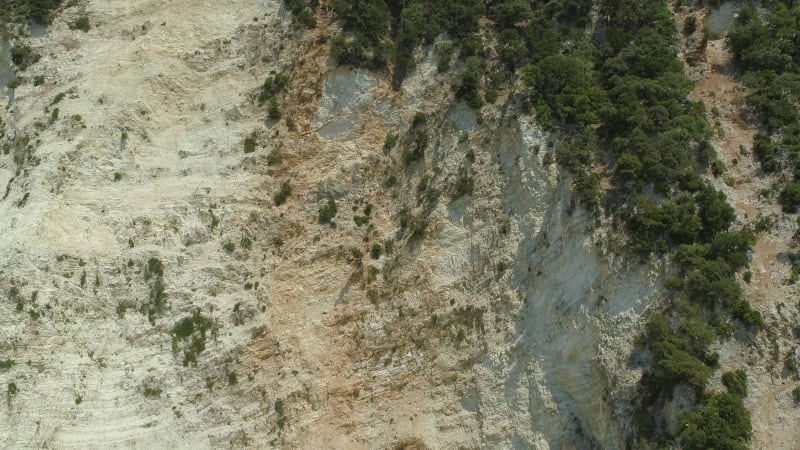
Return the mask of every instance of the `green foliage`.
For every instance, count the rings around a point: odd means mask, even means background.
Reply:
[[[144,274],[145,281],[155,278],[163,277],[163,265],[161,261],[157,258],[152,257],[148,259],[145,267]]]
[[[308,0],[285,0],[286,7],[293,15],[298,22],[307,28],[314,28],[316,25],[316,20],[314,17],[312,8]]]
[[[58,8],[62,2],[61,0],[9,0],[3,3],[3,7],[0,11],[0,22],[17,22],[21,23],[26,20],[30,20],[41,25],[48,25],[52,20],[54,14],[54,10]]]
[[[321,207],[318,212],[318,223],[325,225],[329,225],[333,226],[333,218],[337,215],[338,209],[335,200],[331,199],[328,199],[325,205]]]
[[[424,154],[429,142],[429,138],[427,125],[428,119],[427,115],[421,112],[417,112],[414,117],[411,128],[409,131],[406,145],[402,155],[403,163],[410,164],[419,161],[424,157]]]
[[[605,101],[605,93],[596,82],[593,68],[591,62],[582,57],[573,55],[552,55],[544,58],[537,64],[526,71],[525,78],[526,82],[533,90],[533,101],[539,116],[545,118],[550,118],[561,124],[568,124],[580,126],[596,123],[599,119],[598,111]]]
[[[287,76],[282,73],[276,73],[275,71],[271,71],[269,76],[265,79],[258,97],[259,104],[263,104],[274,99],[286,89],[289,81]]]
[[[141,307],[141,312],[147,316],[151,324],[155,324],[155,318],[166,310],[167,303],[166,286],[164,281],[163,266],[162,262],[158,258],[152,257],[148,259],[144,269],[144,279],[149,285],[149,293],[148,300]]]
[[[271,71],[269,76],[265,79],[258,97],[259,104],[267,103],[267,113],[269,118],[275,120],[280,119],[281,115],[280,108],[278,101],[278,96],[286,90],[289,80],[287,76],[281,73],[276,73],[275,71]]]
[[[459,198],[466,195],[472,195],[474,191],[475,187],[475,182],[473,177],[468,170],[462,170],[459,174],[454,184],[453,189],[453,198]]]
[[[273,200],[276,206],[280,206],[284,204],[290,195],[291,195],[292,189],[288,181],[283,183],[280,190],[274,195]]]
[[[247,236],[243,236],[240,241],[240,246],[244,249],[249,251],[252,247],[252,240],[251,238]]]
[[[742,398],[747,397],[747,375],[745,371],[741,369],[734,372],[726,372],[723,374],[721,379],[723,384],[730,394]]]
[[[10,408],[11,401],[15,398],[19,391],[18,387],[15,382],[12,381],[7,383],[7,393],[6,397],[7,403]]]
[[[684,413],[680,416],[681,443],[683,448],[690,450],[703,450],[711,448],[744,450],[748,448],[747,444],[752,437],[752,427],[750,421],[750,414],[745,407],[741,397],[728,393],[711,393],[706,406],[696,411],[691,411]]]
[[[90,30],[91,26],[89,19],[87,15],[82,15],[68,24],[70,30],[79,30],[84,32],[88,32]]]
[[[59,103],[66,97],[66,93],[65,92],[61,92],[57,94],[51,102],[49,106],[53,106]]]
[[[389,8],[384,0],[370,0],[355,2],[344,0],[333,0],[332,5],[333,9],[340,22],[345,33],[334,38],[332,44],[331,55],[337,63],[376,69],[384,67],[386,63],[386,48],[387,33],[389,29],[390,17]]]
[[[476,56],[470,56],[465,61],[463,70],[461,74],[459,84],[455,86],[456,94],[456,98],[464,100],[471,108],[476,109],[482,107],[483,101],[479,93],[482,78],[485,68],[485,64],[483,60]]]
[[[383,149],[388,151],[389,150],[393,148],[396,144],[398,139],[398,135],[393,133],[387,133],[384,143]]]
[[[398,88],[408,71],[414,67],[414,49],[421,44],[433,42],[434,38],[444,31],[459,43],[469,41],[479,28],[479,21],[486,12],[486,6],[482,0],[369,0],[354,2],[347,0],[334,0],[332,4],[333,10],[342,27],[343,32],[332,39],[331,56],[337,63],[376,70],[385,68],[388,64],[392,65],[393,87]],[[507,40],[509,50],[523,42],[518,40]],[[440,57],[440,64],[449,65],[449,60]],[[474,97],[470,96],[471,104],[475,104]],[[509,52],[504,48],[504,55]]]
[[[754,136],[753,149],[753,154],[760,163],[763,171],[767,173],[771,173],[776,172],[779,168],[780,163],[777,146],[774,145],[770,136],[765,133],[758,133]]]
[[[800,182],[794,181],[796,182],[787,182],[783,187],[780,192],[778,199],[783,211],[787,213],[796,213],[800,207]]]
[[[268,154],[266,160],[268,166],[273,166],[282,163],[283,159],[283,157],[281,153],[275,150],[274,150]]]
[[[15,44],[10,48],[11,60],[21,72],[25,70],[30,66],[41,60],[41,55],[33,51],[30,46],[19,44]]]
[[[171,331],[173,353],[183,349],[183,366],[197,365],[197,357],[206,347],[206,343],[209,332],[213,332],[213,321],[209,318],[205,316],[197,309],[189,316],[183,318],[176,322]]]
[[[156,399],[160,398],[162,391],[163,390],[157,387],[151,387],[147,386],[146,388],[145,386],[142,392],[145,397],[151,399]]]
[[[270,119],[275,120],[280,119],[281,115],[280,109],[277,100],[273,98],[269,102],[267,109],[267,114]]]
[[[420,214],[414,214],[409,208],[404,208],[399,215],[400,228],[403,230],[405,236],[407,236],[412,240],[416,240],[424,238],[427,232],[428,221]]]
[[[728,34],[728,44],[733,51],[735,64],[744,72],[743,79],[750,89],[749,101],[767,131],[755,134],[752,152],[766,173],[791,171],[794,179],[784,184],[778,197],[784,213],[796,213],[800,204],[800,134],[800,48],[797,38],[798,23],[800,25],[800,3],[790,1],[764,3],[769,10],[765,16],[751,3],[746,5],[739,14],[736,28]]]
[[[252,135],[245,138],[243,143],[244,153],[251,153],[255,152],[257,143],[255,136]]]
[[[696,31],[697,27],[697,21],[695,16],[688,16],[684,22],[683,26],[683,30],[682,30],[685,35],[691,35]]]
[[[370,254],[371,258],[376,260],[380,258],[383,252],[383,247],[380,243],[376,243],[371,247]]]

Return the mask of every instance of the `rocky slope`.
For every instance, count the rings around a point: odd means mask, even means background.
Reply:
[[[658,303],[668,266],[663,260],[642,264],[622,257],[619,234],[575,204],[568,179],[551,161],[555,142],[501,92],[499,101],[476,112],[453,99],[449,76],[438,72],[433,54],[425,55],[398,92],[381,75],[330,66],[327,42],[333,27],[328,12],[319,12],[317,28],[302,33],[277,1],[89,1],[65,9],[46,34],[29,40],[43,58],[23,75],[44,77],[44,85],[22,84],[3,113],[5,155],[0,158],[0,185],[8,187],[0,206],[0,285],[7,300],[0,305],[0,380],[7,395],[0,414],[0,440],[5,448],[209,448],[232,447],[259,448],[623,448],[631,425],[629,405],[640,370],[631,352],[646,311]],[[758,445],[773,449],[785,444],[767,437],[779,421],[789,429],[787,385],[768,381],[772,370],[757,371],[749,405],[759,407],[778,397],[782,409],[755,415]],[[272,71],[288,75],[287,91],[279,95],[281,120],[270,119],[255,97]],[[758,368],[764,359],[729,342],[721,345],[723,367],[748,356]],[[402,155],[424,128],[428,141],[422,157],[410,162]],[[94,26],[88,33],[68,29],[67,22],[86,13]],[[319,221],[320,208],[336,204],[333,226]],[[464,173],[475,182],[471,195],[458,190]],[[759,307],[777,317],[787,312],[768,301]],[[287,182],[292,190],[282,205],[273,197]],[[396,147],[384,147],[387,132],[400,136]],[[752,290],[765,279],[757,266]]]
[[[800,410],[792,399],[791,391],[797,386],[798,372],[789,368],[787,361],[796,354],[798,310],[798,284],[791,281],[792,265],[788,255],[796,248],[793,238],[797,233],[798,224],[790,215],[782,213],[775,199],[762,194],[772,189],[778,177],[765,175],[752,156],[753,135],[758,131],[755,120],[747,115],[748,108],[746,102],[747,88],[737,80],[730,51],[721,35],[701,45],[701,31],[685,38],[683,51],[686,58],[699,57],[697,62],[686,67],[687,72],[696,84],[692,98],[703,102],[707,109],[709,123],[714,124],[716,135],[714,144],[727,169],[726,177],[712,179],[717,188],[723,190],[737,211],[737,228],[758,229],[756,224],[766,219],[772,224],[760,233],[751,259],[752,281],[742,283],[748,298],[765,316],[767,324],[765,332],[753,339],[739,337],[718,344],[723,370],[731,370],[737,366],[746,368],[750,392],[746,403],[753,415],[754,434],[753,449],[795,448],[800,440],[799,431],[793,426],[800,418]],[[711,12],[707,9],[684,9],[678,16],[679,22],[694,15],[702,25]],[[727,3],[722,10],[730,14],[733,3]]]

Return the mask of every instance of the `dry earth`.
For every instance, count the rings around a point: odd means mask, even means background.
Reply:
[[[615,254],[613,232],[595,223],[569,196],[570,182],[550,163],[555,141],[514,106],[485,105],[478,114],[452,99],[449,75],[438,73],[433,55],[420,53],[416,69],[396,93],[382,75],[330,67],[327,53],[332,19],[321,11],[316,29],[301,33],[277,1],[89,1],[66,9],[46,34],[29,40],[43,58],[23,76],[45,76],[44,86],[22,85],[2,113],[8,153],[0,158],[0,186],[9,186],[0,204],[0,293],[0,363],[0,382],[7,394],[0,411],[0,441],[5,448],[623,448],[630,421],[629,405],[640,370],[629,361],[643,313],[660,297],[663,262],[640,266]],[[751,363],[751,387],[758,447],[777,448],[792,430],[796,412],[786,394],[794,384],[763,362],[774,353],[769,341],[759,337],[754,350],[732,342],[721,345],[725,367]],[[717,182],[737,202],[743,227],[757,213],[776,214],[774,203],[757,197],[765,182],[747,157],[733,164],[738,143],[751,133],[736,120],[735,81],[715,68],[698,76],[719,78],[699,85],[696,95],[708,102],[715,91],[726,140],[717,140],[735,182],[735,190]],[[797,293],[782,281],[788,267],[773,254],[796,227],[779,215],[776,230],[760,237],[748,292],[776,324],[780,315],[796,318],[796,305],[774,299]],[[196,365],[183,363],[186,342],[173,337],[174,326],[197,311],[212,321]],[[279,98],[282,120],[269,120],[255,97],[271,70],[289,75],[289,87]],[[426,112],[429,144],[421,161],[404,165],[402,152],[411,145],[409,126],[417,112]],[[474,194],[456,198],[453,187],[462,172],[475,178]],[[338,209],[333,226],[318,223],[319,209],[333,199]],[[167,298],[167,307],[147,317],[159,279]],[[94,27],[87,33],[68,29],[67,22],[86,12]],[[287,181],[293,190],[285,204],[277,206],[272,198]],[[784,329],[774,339],[782,358],[792,347]],[[399,224],[425,225],[424,238],[411,237]],[[400,135],[398,146],[386,152],[383,147],[387,132]],[[151,258],[162,262],[163,278],[146,269]],[[255,152],[244,153],[245,138],[255,138]],[[381,255],[370,255],[375,244],[383,244]]]

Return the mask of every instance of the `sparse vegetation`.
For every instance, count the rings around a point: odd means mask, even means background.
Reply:
[[[213,325],[213,321],[204,315],[198,309],[193,312],[191,316],[187,316],[175,323],[171,331],[173,352],[176,353],[182,350],[184,366],[197,366],[197,358],[200,353],[205,350],[207,341],[209,335],[214,333]]]
[[[314,28],[316,25],[316,20],[313,14],[313,8],[308,0],[285,0],[286,7],[293,15],[298,22],[307,28]],[[310,2],[314,5],[318,4],[315,2]]]
[[[459,175],[454,184],[453,189],[453,198],[456,199],[466,195],[472,195],[474,191],[475,187],[474,179],[470,173],[466,170],[462,170]]]
[[[145,397],[151,399],[156,399],[160,398],[162,391],[162,389],[155,387],[145,386],[142,392]]]
[[[0,370],[7,370],[14,366],[15,365],[15,361],[10,359],[6,359],[4,360],[0,360]]]
[[[283,159],[282,155],[277,151],[274,150],[268,154],[266,160],[268,166],[273,166],[282,163]]]
[[[389,150],[395,147],[396,144],[398,139],[398,135],[396,134],[391,133],[387,133],[384,143],[384,147],[383,145],[384,150]]]
[[[244,141],[243,145],[244,149],[244,153],[246,154],[255,152],[257,143],[256,139],[254,135],[252,135],[245,138]]]
[[[163,266],[161,261],[157,258],[151,256],[148,260],[144,268],[144,280],[149,286],[149,295],[147,301],[143,303],[140,309],[142,313],[146,315],[151,324],[155,324],[156,317],[162,314],[166,309],[167,303],[166,286],[164,280]],[[124,315],[124,308],[121,313]]]
[[[83,14],[68,24],[70,30],[79,30],[84,32],[88,32],[90,30],[91,26],[88,15]]]
[[[11,47],[11,59],[20,71],[24,71],[30,66],[41,60],[41,55],[33,51],[30,46],[20,44],[16,44]]]
[[[274,195],[273,199],[275,206],[279,206],[283,205],[291,194],[292,193],[292,189],[289,182],[287,181],[282,184],[282,185],[280,190]]]
[[[320,207],[318,217],[318,221],[320,224],[333,226],[333,220],[337,213],[338,209],[335,200],[331,199],[328,199],[324,206]]]

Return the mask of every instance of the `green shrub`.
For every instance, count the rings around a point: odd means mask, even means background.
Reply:
[[[268,166],[272,166],[280,164],[283,160],[283,156],[278,151],[274,150],[268,154],[266,160]]]
[[[369,217],[365,216],[358,216],[358,215],[353,217],[354,223],[359,227],[366,224],[370,221]]]
[[[160,398],[162,391],[162,389],[155,387],[145,387],[143,390],[143,395],[147,398],[152,399],[156,399]]]
[[[459,175],[454,184],[453,191],[453,198],[459,198],[466,195],[472,195],[474,191],[475,187],[474,179],[470,173],[466,170],[462,170]]]
[[[244,146],[244,153],[251,153],[255,152],[257,143],[256,139],[254,135],[251,135],[244,139],[243,148]]]
[[[705,407],[696,411],[692,411],[681,414],[680,419],[681,441],[682,447],[688,450],[703,450],[711,448],[740,449],[744,450],[752,437],[752,427],[750,421],[750,414],[745,407],[740,397],[727,393],[712,393]]]
[[[691,35],[696,31],[697,27],[697,20],[695,16],[690,16],[685,19],[683,26],[683,33],[686,35]]]
[[[61,92],[57,94],[52,101],[51,100],[50,106],[53,106],[59,103],[66,97],[66,93],[65,92]]]
[[[274,195],[273,200],[276,206],[280,206],[284,204],[293,191],[288,181],[283,183],[280,190]]]
[[[459,83],[456,87],[456,98],[464,100],[470,108],[477,109],[483,105],[483,101],[479,93],[481,82],[485,68],[485,61],[476,56],[470,56],[465,61],[465,67],[461,74]]]
[[[782,206],[782,210],[786,213],[796,213],[800,207],[800,182],[788,182],[783,187],[778,197],[779,202]]]
[[[393,148],[396,144],[398,139],[398,135],[396,134],[391,133],[387,133],[384,143],[384,147],[383,145],[384,150],[389,150]]]
[[[740,369],[735,372],[725,372],[722,376],[722,382],[730,394],[734,395],[741,398],[747,397],[747,373],[743,370]]]
[[[337,213],[338,209],[335,200],[331,199],[328,199],[325,205],[321,207],[318,212],[318,223],[325,225],[333,225],[333,220]]]
[[[34,64],[40,60],[41,56],[33,51],[31,47],[26,45],[15,44],[10,48],[11,56],[11,60],[17,67],[20,71],[26,70],[29,66]]]
[[[68,24],[70,30],[80,30],[84,32],[88,32],[91,27],[89,19],[87,15],[83,15]]]
[[[213,321],[209,318],[200,313],[200,309],[196,309],[191,316],[187,316],[176,322],[171,331],[173,352],[178,352],[181,345],[184,341],[189,341],[187,345],[183,344],[183,366],[197,365],[197,357],[201,352],[205,350],[207,339],[209,332],[213,333]]]
[[[144,279],[149,285],[149,293],[148,300],[141,306],[140,311],[147,316],[151,324],[155,324],[155,318],[164,312],[167,306],[167,301],[166,286],[164,281],[163,266],[162,262],[158,258],[152,257],[148,259],[144,269]]]
[[[259,104],[263,104],[274,99],[285,90],[288,85],[289,80],[287,76],[281,73],[272,72],[265,80],[258,97]]]
[[[281,115],[280,109],[278,103],[276,99],[272,99],[269,103],[267,111],[269,119],[277,120],[280,119]]]
[[[317,25],[310,6],[307,0],[286,0],[285,3],[287,8],[294,16],[296,21],[307,28],[313,28]]]
[[[243,236],[240,241],[240,246],[244,249],[249,251],[252,247],[252,240],[251,238],[247,236]]]

